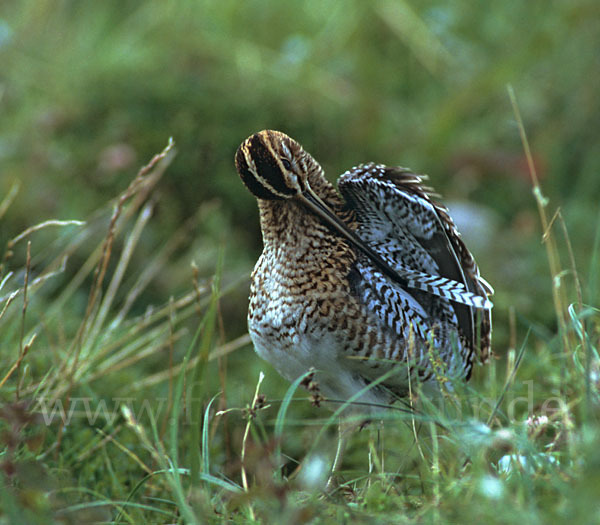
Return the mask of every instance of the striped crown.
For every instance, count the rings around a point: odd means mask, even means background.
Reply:
[[[304,151],[300,144],[283,133],[270,130],[264,130],[250,136],[239,147],[235,155],[236,168],[244,184],[257,198],[271,200],[287,199],[297,196],[306,189],[307,167],[311,161],[316,164],[310,155]]]

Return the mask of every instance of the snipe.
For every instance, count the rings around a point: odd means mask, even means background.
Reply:
[[[445,208],[433,200],[431,190],[423,185],[423,178],[403,168],[372,164],[359,165],[344,173],[338,180],[339,192],[325,179],[323,169],[297,142],[281,132],[266,130],[252,135],[241,144],[235,156],[235,164],[242,181],[258,200],[264,249],[253,271],[248,319],[250,334],[258,354],[269,362],[290,382],[313,367],[322,393],[328,398],[345,401],[385,373],[386,379],[360,396],[361,405],[388,403],[395,396],[406,396],[409,381],[433,382],[470,377],[475,359],[484,363],[489,355],[491,327],[490,286],[480,277],[476,263],[461,238]]]

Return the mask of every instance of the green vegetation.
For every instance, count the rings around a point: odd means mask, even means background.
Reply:
[[[306,523],[531,523],[600,521],[600,362],[597,354],[600,337],[600,67],[600,4],[593,0],[476,3],[464,1],[347,0],[343,2],[234,0],[180,2],[24,0],[0,6],[0,505],[0,523]],[[369,161],[403,165],[431,175],[431,182],[450,205],[485,276],[494,287],[494,358],[467,386],[457,385],[434,404],[419,400],[415,415],[402,410],[387,411],[384,424],[348,434],[348,446],[334,491],[322,492],[337,445],[337,418],[328,410],[313,406],[298,381],[291,387],[253,353],[245,328],[249,273],[261,249],[256,205],[235,174],[232,155],[245,136],[267,127],[288,132],[321,162],[332,179],[353,164]]]

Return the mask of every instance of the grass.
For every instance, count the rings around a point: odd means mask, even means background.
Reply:
[[[58,522],[237,522],[434,521],[544,522],[577,516],[588,519],[594,511],[598,456],[598,307],[584,302],[574,257],[566,270],[560,265],[558,243],[570,243],[561,217],[548,221],[548,205],[530,164],[552,277],[557,332],[535,342],[531,331],[508,352],[506,368],[493,361],[476,387],[457,384],[434,404],[423,398],[416,412],[393,410],[382,413],[383,426],[350,435],[351,452],[337,476],[339,486],[327,495],[323,492],[335,450],[337,420],[345,405],[332,414],[311,410],[298,378],[280,401],[264,396],[261,371],[254,394],[238,398],[239,408],[226,408],[231,378],[224,356],[248,345],[245,336],[227,347],[213,343],[218,330],[219,304],[227,290],[222,284],[223,258],[218,259],[214,277],[206,282],[190,269],[190,292],[137,316],[128,309],[150,280],[140,277],[127,281],[129,261],[150,222],[155,190],[174,155],[172,142],[136,175],[126,189],[86,221],[46,221],[13,237],[3,257],[0,326],[5,341],[19,349],[2,380],[3,469],[3,521]],[[78,291],[88,289],[88,300],[79,320],[63,318],[65,307]],[[78,253],[87,254],[79,271],[65,279],[68,259]],[[531,159],[514,92],[510,92],[527,155]],[[146,266],[159,273],[166,260],[159,251]],[[210,377],[209,362],[219,359],[219,382]],[[26,243],[23,266],[17,265],[17,245]],[[152,363],[162,363],[165,373],[150,373]],[[175,362],[178,345],[186,348],[180,363]],[[36,237],[44,231],[48,234],[41,243]]]
[[[0,131],[0,523],[282,523],[499,523],[598,522],[599,446],[600,223],[597,177],[600,168],[596,55],[598,5],[584,0],[553,5],[511,2],[481,7],[465,2],[405,2],[349,0],[343,7],[315,2],[200,2],[170,7],[161,2],[101,2],[85,7],[39,0],[6,4],[0,13],[0,105],[3,115]],[[431,174],[431,181],[450,204],[476,203],[464,226],[483,224],[484,235],[463,231],[486,277],[494,286],[494,359],[466,385],[456,384],[436,401],[419,398],[412,413],[400,405],[363,430],[344,433],[347,446],[334,491],[323,491],[338,447],[338,418],[301,387],[304,377],[289,385],[255,356],[244,327],[249,274],[260,248],[255,205],[233,172],[232,153],[243,138],[263,127],[281,128],[305,144],[331,174],[365,160],[406,165]]]

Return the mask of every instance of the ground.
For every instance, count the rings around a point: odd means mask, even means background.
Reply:
[[[350,0],[342,4],[313,1],[116,2],[75,3],[26,0],[0,8],[0,163],[0,427],[0,523],[283,522],[297,523],[500,522],[597,521],[600,453],[598,381],[600,231],[598,203],[599,134],[598,2],[506,2],[498,4]],[[412,413],[400,404],[363,430],[351,432],[334,491],[323,492],[337,446],[338,418],[295,382],[292,386],[253,353],[245,328],[249,274],[261,249],[256,204],[235,173],[232,155],[245,136],[264,128],[280,129],[300,141],[324,167],[331,181],[351,166],[367,161],[401,165],[426,174],[453,214],[486,279],[494,286],[494,358],[465,385],[451,385],[435,404],[415,395]]]

